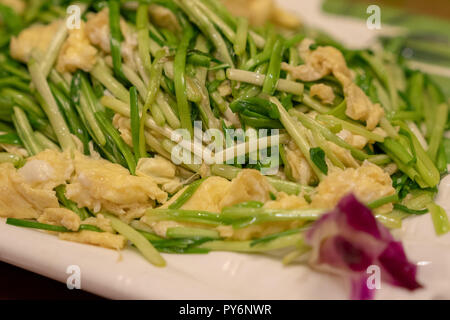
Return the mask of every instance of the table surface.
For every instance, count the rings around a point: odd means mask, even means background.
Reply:
[[[378,4],[382,8],[386,5],[399,8],[412,13],[417,14],[421,14],[434,16],[446,19],[450,19],[450,6],[448,0],[433,0],[429,1],[419,0],[380,0],[376,1],[377,6]],[[352,0],[358,2],[365,2],[369,4],[374,4],[375,2],[373,0]]]
[[[36,299],[45,300],[97,300],[101,298],[81,290],[69,290],[65,284],[58,282],[8,264],[0,262],[0,300]]]
[[[81,290],[69,290],[65,284],[61,283],[10,265],[0,262],[0,300],[34,299],[51,300],[98,300],[102,298]],[[402,0],[392,1],[394,0],[382,0],[381,4],[393,4],[399,7],[403,7],[418,13],[423,13],[430,14],[446,18],[450,18],[450,7],[447,0],[435,0],[431,1],[413,0],[406,1]],[[359,1],[368,2],[365,0],[354,0]]]

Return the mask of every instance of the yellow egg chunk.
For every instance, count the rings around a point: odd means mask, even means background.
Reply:
[[[305,197],[294,195],[289,195],[283,192],[279,192],[277,196],[276,200],[272,200],[267,202],[264,204],[264,208],[271,209],[276,209],[289,210],[296,209],[305,208],[309,206],[308,202],[303,198]]]
[[[53,225],[62,226],[72,231],[78,231],[80,226],[81,221],[79,216],[74,212],[65,208],[46,208],[43,214],[39,216],[37,220],[41,223]]]
[[[210,177],[205,180],[200,186],[194,194],[182,207],[182,209],[189,210],[197,210],[215,212],[217,213],[221,211],[221,206],[220,204],[224,196],[227,192],[231,186],[231,182],[224,178],[220,177]]]
[[[222,1],[229,11],[235,16],[245,17],[245,18],[249,19],[250,23],[255,26],[261,26],[270,19],[271,13],[274,7],[273,0],[222,0]]]
[[[245,169],[240,172],[236,178],[232,180],[230,187],[225,191],[219,207],[222,208],[249,201],[258,201],[264,203],[270,199],[270,192],[276,192],[268,182],[265,176],[262,175],[259,171],[251,169]]]
[[[292,141],[290,141],[285,150],[286,154],[287,161],[290,167],[292,172],[292,176],[295,180],[295,181],[300,183],[304,185],[308,185],[317,178],[310,165],[296,144]]]
[[[74,169],[70,153],[68,152],[60,152],[52,150],[46,150],[32,157],[28,158],[26,164],[21,168],[18,171],[25,181],[34,187],[49,189],[53,189],[58,186],[66,183],[72,176]]]
[[[153,180],[149,177],[144,177],[132,176],[128,170],[121,166],[102,159],[93,159],[76,152],[74,159],[75,173],[66,188],[66,194],[67,198],[77,203],[79,207],[86,207],[96,212],[104,210],[117,215],[125,221],[129,221],[142,216],[147,208],[153,207],[156,201],[163,203],[167,200],[167,193],[161,190]]]
[[[368,139],[363,136],[358,135],[354,134],[347,130],[343,129],[339,133],[335,134],[350,145],[358,149],[362,149],[366,146],[369,141]]]
[[[183,205],[182,209],[191,210],[198,210],[214,212],[220,212],[223,208],[244,202],[251,201],[256,201],[265,202],[270,199],[270,193],[273,189],[262,174],[258,170],[245,169],[240,172],[237,177],[230,182],[226,179],[221,177],[210,177],[205,180],[190,199]]]
[[[85,23],[82,21],[79,29],[75,29],[69,30],[69,34],[60,51],[56,67],[57,71],[62,73],[67,72],[75,72],[78,68],[86,72],[90,71],[94,66],[97,60],[97,49],[91,45],[86,33]]]
[[[310,93],[311,97],[318,97],[323,103],[328,104],[333,104],[335,97],[333,90],[330,86],[323,84],[313,84],[310,89]]]
[[[182,184],[180,179],[176,175],[176,167],[173,163],[166,159],[160,156],[156,156],[153,158],[144,158],[140,159],[137,166],[136,173],[139,176],[152,178],[163,190],[171,194],[172,194],[181,189],[183,185]]]
[[[114,230],[111,225],[111,221],[103,216],[102,214],[99,214],[95,217],[90,217],[84,220],[83,219],[83,224],[87,225],[91,225],[96,227],[106,232],[114,233]]]
[[[112,122],[114,126],[120,133],[121,137],[124,141],[125,143],[131,147],[133,147],[132,137],[131,130],[131,125],[130,118],[124,116],[117,113],[116,113],[113,118]]]
[[[97,232],[85,230],[75,233],[59,233],[59,239],[69,241],[94,245],[110,249],[120,250],[124,248],[127,242],[126,238],[121,235],[113,234],[105,232]]]
[[[25,63],[28,62],[31,57],[32,51],[37,50],[39,54],[43,54],[47,51],[48,47],[59,28],[63,27],[63,23],[61,20],[57,20],[48,25],[36,24],[24,30],[16,37],[11,37],[10,48],[10,55],[15,59]]]
[[[30,184],[27,183],[23,177],[19,174],[12,164],[6,163],[4,164],[0,164],[0,216],[21,219],[36,219],[47,208],[58,208],[59,206],[58,200],[54,191],[50,189],[33,188]]]
[[[362,166],[356,169],[350,168],[343,170],[337,170],[331,173],[321,182],[317,188],[317,192],[312,199],[312,206],[318,208],[333,208],[339,201],[343,197],[350,193],[354,193],[358,199],[364,203],[369,203],[383,197],[389,196],[395,194],[395,190],[392,186],[392,181],[390,176],[379,167],[365,160]],[[387,204],[381,208],[387,211],[392,210],[392,204]]]
[[[103,8],[100,12],[87,14],[86,30],[85,31],[90,43],[100,48],[104,53],[108,54],[111,52],[110,43],[109,13],[109,8]],[[124,59],[124,62],[134,67],[134,52],[137,46],[137,34],[130,28],[125,20],[121,17],[120,22],[120,29],[124,39],[121,44],[121,53]]]
[[[97,13],[91,13],[87,14],[86,33],[91,43],[99,47],[103,52],[110,53],[110,46],[109,33],[110,33],[109,26],[109,9],[105,8]]]
[[[264,176],[259,171],[250,169],[244,169],[231,181],[224,178],[215,176],[207,178],[199,187],[191,197],[181,208],[184,210],[195,210],[219,213],[226,207],[249,201],[259,201],[265,203],[270,199],[270,192],[275,192]],[[291,223],[265,223],[265,224],[234,230],[228,226],[220,226],[215,229],[220,232],[221,236],[228,239],[245,240],[253,238],[256,235],[266,235],[275,232],[279,232],[291,227]],[[173,221],[154,221],[144,216],[140,220],[148,225],[159,235],[164,237],[168,228],[182,226],[187,226],[205,228],[209,227],[190,223],[180,223]],[[278,207],[303,207],[306,202],[299,197],[291,198],[290,196],[279,194],[279,204],[274,201],[268,206]],[[185,191],[181,189],[171,200],[160,208],[167,208],[169,203],[172,202]]]
[[[274,0],[221,0],[227,8],[233,15],[247,18],[253,26],[260,27],[264,25],[268,22],[271,22],[278,26],[288,29],[298,29],[301,25],[301,20],[295,15],[277,6]]]
[[[0,196],[0,216],[19,218],[38,218],[47,208],[59,208],[58,200],[53,189],[60,185],[66,185],[66,197],[76,203],[80,208],[87,207],[96,213],[103,210],[117,215],[125,221],[141,217],[147,208],[153,207],[157,201],[163,204],[167,199],[167,193],[160,189],[155,181],[150,176],[132,176],[128,170],[121,166],[102,159],[95,159],[74,151],[73,159],[69,152],[60,152],[52,150],[47,150],[27,159],[27,163],[17,171],[12,164],[2,164],[0,176],[2,194]]]
[[[298,29],[302,25],[301,21],[298,17],[298,16],[294,14],[279,7],[275,7],[274,11],[272,12],[271,21],[275,24],[287,29]]]

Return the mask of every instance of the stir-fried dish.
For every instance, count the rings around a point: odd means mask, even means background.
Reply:
[[[375,47],[370,50],[349,50],[320,32],[303,26],[296,17],[276,6],[273,1],[163,0],[135,1],[10,1],[0,1],[0,215],[11,225],[45,230],[62,239],[119,250],[132,243],[149,262],[160,267],[166,264],[161,253],[200,254],[212,251],[259,252],[285,249],[284,263],[307,260],[314,267],[360,276],[370,264],[379,263],[387,272],[384,280],[413,290],[420,286],[415,279],[416,267],[407,260],[401,244],[392,238],[389,229],[400,228],[403,219],[430,213],[438,235],[447,232],[450,227],[445,211],[433,202],[442,176],[447,173],[448,140],[444,135],[449,126],[448,102],[438,85],[422,72],[409,69],[402,56],[390,48]],[[362,292],[354,297],[369,296]]]

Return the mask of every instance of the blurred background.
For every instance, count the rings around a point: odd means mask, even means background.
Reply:
[[[370,4],[376,3],[381,9],[381,19],[383,24],[398,27],[398,33],[380,36],[383,45],[388,46],[400,52],[404,58],[410,60],[410,68],[417,68],[434,75],[434,77],[448,97],[450,96],[450,0],[433,0],[429,1],[417,0],[386,0],[378,1],[356,0],[324,0],[322,4],[322,10],[327,13],[345,17],[365,19],[367,15],[364,9]]]
[[[379,0],[375,1],[365,0],[351,0],[351,2],[358,3],[372,4],[376,4],[380,6],[389,6],[404,10],[406,12],[434,16],[443,18],[450,19],[450,2],[447,0],[432,0],[428,1],[418,0]],[[332,0],[332,2],[340,2],[339,0],[335,1]]]
[[[408,61],[408,66],[412,69],[419,69],[431,75],[434,80],[440,85],[446,96],[450,98],[450,0],[444,0],[371,0],[242,0],[222,0],[234,14],[246,16],[255,25],[262,25],[268,21],[276,25],[294,29],[300,26],[324,31],[332,37],[350,48],[366,48],[380,43],[391,51],[400,54]],[[367,28],[366,22],[370,15],[367,10],[370,5],[376,5],[381,9],[381,30],[371,30]],[[281,16],[279,10],[284,12]]]

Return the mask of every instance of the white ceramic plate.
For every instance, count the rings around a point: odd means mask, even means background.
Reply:
[[[9,226],[1,219],[0,224],[0,260],[7,262],[65,283],[69,275],[65,272],[69,266],[75,265],[81,267],[81,289],[106,297],[116,299],[346,299],[349,294],[346,283],[341,279],[329,275],[317,273],[302,265],[283,266],[278,258],[269,256],[227,253],[213,253],[206,255],[165,255],[168,264],[167,268],[156,268],[149,264],[132,248],[128,249],[121,253],[96,247],[63,241],[45,233]],[[450,235],[439,238],[435,235],[430,215],[407,220],[402,229],[395,232],[402,239],[409,258],[419,264],[419,280],[426,287],[412,293],[383,284],[376,297],[382,299],[450,299]],[[325,16],[319,10],[319,1],[308,1],[286,0],[280,2],[286,7],[300,13],[308,24],[313,24],[329,31],[340,40],[352,46],[367,46],[376,34],[365,28],[365,24],[359,21]],[[441,183],[438,202],[450,213],[450,176]]]

